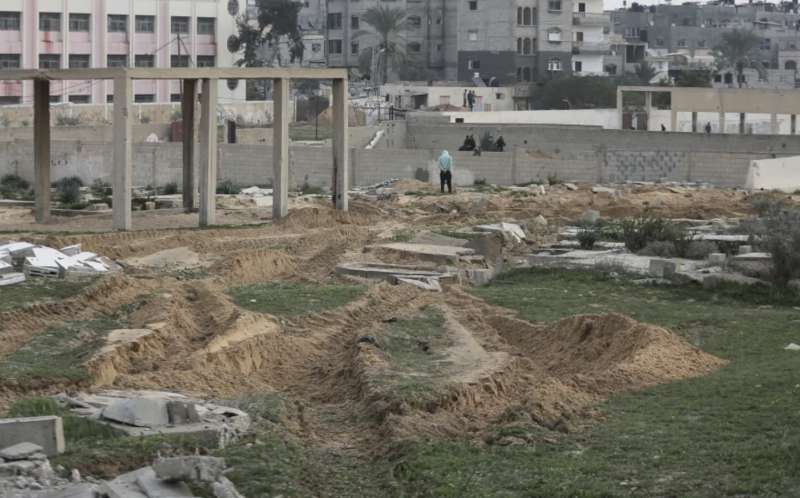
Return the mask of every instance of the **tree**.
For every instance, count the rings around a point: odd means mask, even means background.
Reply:
[[[389,70],[390,66],[396,67],[402,64],[406,58],[404,49],[399,42],[403,39],[399,33],[404,29],[406,15],[404,9],[379,6],[367,9],[362,18],[365,24],[371,27],[373,32],[367,31],[358,31],[355,36],[362,36],[366,34],[374,34],[378,36],[379,42],[375,50],[379,72],[381,76],[381,83],[385,83],[388,79]]]
[[[298,25],[298,14],[303,4],[290,0],[256,0],[256,16],[246,13],[236,19],[239,33],[238,44],[243,56],[235,62],[237,66],[255,67],[272,66],[277,56],[280,66],[280,58],[277,44],[282,37],[287,37],[291,59],[302,61],[303,49],[302,37]]]
[[[640,83],[644,85],[649,85],[651,81],[656,75],[656,71],[654,67],[646,61],[642,61],[637,67],[635,73]]]
[[[610,108],[615,107],[617,81],[612,78],[593,76],[568,76],[549,81],[538,87],[532,89],[534,109],[576,109],[599,108]]]
[[[741,89],[744,78],[744,69],[749,66],[755,66],[760,73],[764,70],[760,63],[758,50],[760,45],[761,39],[758,35],[751,31],[742,29],[735,29],[722,33],[722,39],[720,44],[713,49],[712,54],[715,59],[716,71],[722,71],[729,68],[735,69],[737,76],[738,85]]]
[[[695,70],[685,70],[680,72],[675,78],[675,86],[680,87],[711,87],[711,71],[706,69],[697,69]]]

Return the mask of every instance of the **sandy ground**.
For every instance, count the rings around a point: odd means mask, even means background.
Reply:
[[[110,217],[59,218],[45,226],[34,225],[28,210],[6,209],[0,212],[0,230],[20,232],[6,236],[60,247],[79,242],[85,249],[125,262],[126,272],[101,279],[79,294],[60,303],[35,305],[0,314],[0,359],[17,350],[34,336],[62,322],[89,319],[128,306],[128,328],[139,330],[131,340],[118,341],[85,362],[92,380],[77,384],[66,381],[37,387],[35,393],[106,387],[172,390],[203,397],[232,398],[255,391],[279,391],[295,402],[284,424],[310,443],[335,447],[355,447],[367,454],[397,439],[467,435],[481,438],[489,426],[535,421],[548,429],[570,431],[582,425],[590,407],[613,393],[710,373],[724,362],[697,349],[669,331],[617,315],[578,316],[550,324],[525,322],[509,311],[491,306],[456,287],[440,294],[384,283],[371,283],[365,295],[339,309],[287,319],[246,311],[235,305],[225,293],[226,288],[281,279],[324,283],[339,280],[333,270],[338,262],[362,258],[364,248],[403,230],[460,225],[479,220],[529,220],[541,214],[553,221],[573,219],[589,207],[607,216],[634,215],[648,206],[672,217],[738,217],[750,212],[743,192],[711,190],[673,191],[651,188],[617,194],[592,194],[586,186],[575,192],[557,185],[544,196],[506,192],[491,195],[465,191],[452,196],[407,196],[381,201],[353,200],[350,213],[336,213],[326,204],[297,204],[285,221],[263,224],[270,216],[261,210],[220,213],[220,222],[252,226],[191,230],[197,215],[136,212],[134,222],[139,232],[109,232]],[[435,353],[445,359],[437,373],[398,371],[390,356],[378,346],[358,339],[386,326],[386,320],[414,316],[432,305],[444,314],[449,345]],[[398,401],[381,388],[380,381],[388,375],[418,375],[434,387],[437,395],[422,402]],[[32,392],[0,379],[0,405]],[[168,270],[203,267],[204,275],[185,281]]]

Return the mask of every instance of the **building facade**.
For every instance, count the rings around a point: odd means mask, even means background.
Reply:
[[[119,66],[168,68],[176,67],[232,66],[237,59],[236,17],[245,6],[238,1],[196,0],[3,0],[0,4],[0,68],[98,68]],[[104,103],[113,100],[112,81],[66,81],[51,84],[51,100],[55,103]],[[136,81],[134,88],[135,101],[140,103],[177,101],[181,92],[178,82],[162,81]],[[23,104],[32,102],[32,82],[1,82],[0,87],[0,104]],[[245,99],[244,82],[220,82],[220,100],[231,102]]]

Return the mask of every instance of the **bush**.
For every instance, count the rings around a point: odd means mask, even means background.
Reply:
[[[771,279],[776,286],[786,287],[791,280],[800,277],[800,212],[797,208],[789,207],[782,201],[776,201],[769,204],[762,205],[759,209],[762,214],[765,230],[761,240],[761,246],[772,255],[772,266]]]
[[[631,218],[623,220],[620,225],[622,240],[629,251],[636,253],[645,248],[650,242],[659,241],[673,241],[680,236],[682,228],[676,225],[666,218],[646,215],[638,218]]]
[[[601,237],[602,228],[599,225],[590,223],[585,223],[578,226],[577,239],[581,249],[588,250],[593,249],[594,245]]]
[[[102,198],[106,197],[111,194],[111,184],[100,179],[95,179],[90,187],[90,190],[93,195],[98,198]]]
[[[166,184],[165,184],[163,188],[162,189],[162,194],[165,195],[174,195],[179,193],[178,185],[177,182],[170,182]]]
[[[674,243],[669,241],[650,241],[643,249],[638,252],[639,255],[662,257],[667,258],[675,257],[677,253],[676,248]]]
[[[323,192],[322,188],[317,186],[311,186],[308,182],[304,182],[304,183],[301,187],[301,195],[321,195]]]
[[[216,191],[217,194],[235,195],[240,193],[241,189],[240,187],[236,185],[230,180],[226,179],[218,183]]]
[[[714,253],[719,251],[717,244],[711,241],[695,240],[690,243],[684,255],[687,259],[695,259],[702,260],[707,258],[709,254]]]
[[[75,126],[80,125],[81,121],[79,116],[68,116],[63,114],[56,116],[56,126]]]
[[[0,178],[0,197],[12,199],[16,199],[25,198],[29,196],[31,188],[30,183],[26,180],[18,175],[14,174],[8,174]]]
[[[80,190],[83,185],[83,181],[77,176],[63,178],[53,183],[53,186],[57,192],[59,201],[64,204],[71,205],[78,204],[81,200],[81,192]]]
[[[551,185],[555,185],[563,183],[561,179],[560,180],[556,173],[552,174],[547,175],[547,184],[553,186]]]

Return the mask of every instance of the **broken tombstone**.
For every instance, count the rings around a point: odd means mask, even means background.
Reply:
[[[160,479],[168,481],[193,481],[210,483],[216,481],[222,476],[225,469],[225,464],[224,459],[215,457],[197,456],[187,456],[163,458],[156,460],[153,464],[153,468],[156,476]]]

